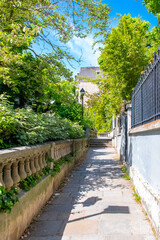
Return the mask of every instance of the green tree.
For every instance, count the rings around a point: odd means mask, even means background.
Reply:
[[[31,47],[32,43],[38,40],[43,41],[51,47],[54,56],[61,58],[61,62],[64,57],[70,60],[74,59],[73,58],[64,46],[60,47],[60,43],[65,43],[72,39],[74,36],[82,38],[86,37],[88,33],[94,30],[95,36],[107,31],[107,26],[109,9],[107,5],[101,3],[101,1],[77,0],[58,1],[54,2],[50,0],[22,0],[24,1],[16,0],[0,0],[0,53],[1,57],[0,72],[0,76],[7,85],[12,84],[12,79],[10,75],[10,70],[15,63],[20,65],[23,64],[23,50],[30,50],[37,58],[38,54]],[[48,36],[50,31],[51,37]]]
[[[22,108],[31,105],[34,110],[40,112],[45,112],[49,110],[53,112],[57,112],[64,117],[79,121],[81,117],[80,106],[76,103],[75,88],[76,83],[72,79],[72,73],[65,67],[64,58],[70,61],[74,60],[69,51],[64,45],[74,37],[85,38],[91,31],[95,36],[102,35],[107,32],[108,17],[109,11],[108,6],[100,1],[80,0],[75,0],[59,1],[54,2],[50,0],[0,0],[0,53],[1,57],[0,64],[0,93],[6,92],[10,97],[10,101],[14,102],[14,106]],[[35,41],[49,45],[51,53],[44,55],[40,55],[31,47]]]
[[[100,88],[99,90],[101,93],[101,95],[96,94],[96,93],[89,96],[89,98],[87,102],[87,108],[85,111],[86,113],[85,118],[89,124],[92,128],[97,130],[99,132],[105,132],[110,130],[110,122],[107,121],[107,114],[109,114],[110,113],[106,111],[106,101],[104,93],[103,93]],[[88,119],[89,120],[91,121],[89,123]],[[88,118],[89,115],[89,119]]]
[[[76,122],[74,121],[81,123],[82,121],[82,107],[80,103],[79,105],[76,101],[72,101],[70,104],[66,103],[63,103],[59,106],[57,111],[59,115],[63,118],[64,118],[71,119],[69,120]]]
[[[139,78],[141,73],[144,69],[148,63],[153,53],[153,49],[151,52],[149,49],[149,38],[150,40],[149,29],[150,25],[149,22],[143,21],[139,18],[132,18],[129,14],[121,17],[118,24],[116,28],[112,28],[111,32],[109,33],[107,38],[104,42],[104,47],[102,51],[99,59],[99,63],[104,72],[104,77],[103,82],[101,85],[102,91],[107,93],[106,97],[110,111],[114,113],[118,113],[122,106],[124,100],[130,100],[132,91],[134,88]]]
[[[10,69],[9,76],[12,80],[10,84],[7,83],[1,79],[0,84],[0,93],[6,92],[10,97],[10,101],[14,103],[16,107],[24,107],[27,105],[34,105],[34,108],[41,110],[47,109],[51,105],[50,102],[56,101],[56,103],[68,100],[68,97],[72,98],[73,95],[71,91],[74,83],[72,83],[73,80],[71,76],[72,74],[69,70],[65,68],[63,64],[57,58],[57,56],[49,55],[36,58],[29,52],[27,52],[22,54],[22,64],[12,64],[12,68]]]
[[[153,14],[158,17],[159,25],[160,23],[160,1],[158,0],[143,0],[143,4],[146,5],[148,12],[152,13]]]
[[[153,52],[157,52],[157,51],[160,46],[160,28],[159,26],[155,26],[148,34],[148,51],[150,52],[149,54],[152,58]]]

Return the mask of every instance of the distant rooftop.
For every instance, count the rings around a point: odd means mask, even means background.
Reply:
[[[102,72],[99,67],[81,67],[80,70],[79,74],[78,72],[76,77],[80,77],[80,76],[84,77],[88,77],[94,79],[96,79]],[[83,81],[83,78],[82,80],[80,79],[78,80]]]

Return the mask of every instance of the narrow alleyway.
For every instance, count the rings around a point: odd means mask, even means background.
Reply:
[[[74,170],[70,178],[61,191],[57,192],[54,197],[50,200],[49,204],[42,212],[31,226],[31,235],[22,239],[33,240],[155,240],[155,238],[150,224],[142,210],[141,206],[134,199],[132,187],[130,182],[121,177],[122,173],[114,149],[110,148],[91,148],[88,153],[86,160],[81,166]]]

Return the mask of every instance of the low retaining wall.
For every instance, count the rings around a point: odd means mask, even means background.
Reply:
[[[160,240],[160,173],[159,169],[160,163],[160,145],[159,147],[160,139],[160,120],[138,127],[134,128],[129,131],[128,142],[128,158],[127,165],[128,163],[131,178],[136,189],[141,198],[142,203],[156,231]]]
[[[141,200],[142,204],[156,231],[158,236],[160,237],[160,196],[152,189],[151,185],[147,183],[143,177],[136,168],[132,167],[131,166],[129,172],[133,183],[136,189],[136,190],[141,197]]]
[[[150,184],[157,194],[160,194],[160,172],[159,168],[160,164],[160,130],[156,130],[158,131],[154,131],[139,133],[132,133],[132,130],[130,133],[128,141],[128,161],[129,165],[135,167],[141,174],[146,181]]]
[[[67,163],[61,166],[61,173],[57,173],[55,177],[49,176],[43,178],[37,185],[27,192],[22,192],[18,202],[14,206],[10,214],[4,213],[0,213],[0,240],[18,240],[19,238],[30,223],[35,215],[37,215],[42,207],[52,195],[66,176],[69,175],[75,164],[80,161],[83,155],[87,150],[88,144],[88,139],[81,139],[62,141],[54,142],[31,147],[24,147],[13,149],[0,151],[0,158],[1,166],[8,166],[9,162],[8,172],[2,168],[1,175],[1,179],[4,183],[8,182],[3,180],[7,179],[4,174],[8,173],[9,178],[13,181],[14,177],[14,172],[12,168],[16,158],[20,163],[22,157],[23,165],[19,163],[17,169],[18,179],[20,179],[19,173],[21,175],[23,174],[19,172],[22,170],[27,174],[26,169],[28,169],[28,165],[23,163],[28,161],[27,158],[31,154],[42,156],[45,154],[44,151],[56,160],[60,159],[63,156],[73,153],[76,155],[71,163]],[[30,161],[29,168],[34,169],[40,168],[40,161],[36,159],[43,159],[35,157],[31,159],[37,160],[35,161]]]

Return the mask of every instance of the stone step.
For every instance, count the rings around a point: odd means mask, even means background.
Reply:
[[[111,142],[113,140],[108,140],[106,141],[90,141],[90,143],[96,143],[101,144]]]
[[[90,146],[111,146],[113,144],[111,143],[99,144],[90,143]]]
[[[103,146],[101,145],[97,146],[99,145],[90,145],[90,148],[109,148],[107,147],[111,148],[113,146],[111,145]]]
[[[90,141],[93,142],[107,142],[113,140],[110,138],[91,138]]]
[[[107,144],[113,141],[109,141],[107,142],[98,142],[100,143],[96,142],[89,142],[92,144]]]
[[[112,143],[113,142],[110,142],[106,143],[90,143],[90,145],[111,145]]]
[[[90,147],[100,147],[98,148],[105,147],[112,147],[112,139],[110,138],[93,138],[91,139],[90,140]]]

